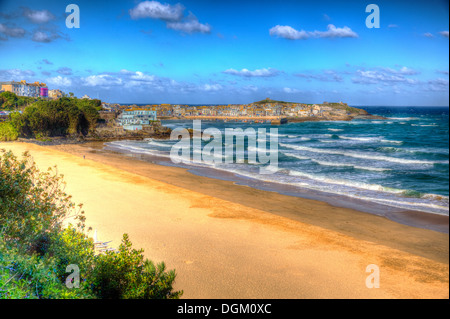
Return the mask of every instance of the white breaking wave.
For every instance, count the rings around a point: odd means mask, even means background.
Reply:
[[[280,152],[283,154],[287,156],[293,157],[301,160],[310,160],[310,158],[308,157],[298,155],[290,153]]]
[[[405,190],[391,188],[387,187],[377,184],[370,184],[361,182],[357,182],[346,180],[336,179],[332,179],[325,176],[315,175],[294,170],[289,170],[289,175],[294,176],[305,177],[309,179],[321,182],[328,184],[332,184],[339,185],[356,188],[374,191],[379,191],[389,193],[400,194],[404,192]]]
[[[403,144],[403,141],[389,140],[385,140],[383,139],[379,142],[386,143],[401,144]]]
[[[371,142],[376,141],[380,141],[380,138],[382,137],[355,137],[343,136],[339,136],[340,139],[354,140],[358,141]]]
[[[391,140],[389,140],[383,139],[383,136],[373,137],[359,137],[343,136],[339,136],[340,139],[351,140],[366,142],[377,142],[388,143],[399,144],[403,144],[403,141]]]
[[[270,136],[281,137],[288,137],[288,135],[286,134],[278,134],[280,133],[273,134],[269,132],[267,133],[266,134]]]
[[[398,158],[382,156],[361,153],[357,153],[349,151],[328,150],[324,149],[320,149],[302,146],[285,144],[283,143],[279,143],[280,146],[302,151],[305,151],[318,153],[339,155],[372,160],[376,160],[385,161],[403,164],[427,164],[444,163],[448,163],[448,161],[434,161],[418,160],[414,160]]]
[[[155,140],[151,140],[147,143],[150,145],[158,146],[161,147],[165,147],[170,148],[174,145],[172,144],[166,144],[154,141]]]
[[[421,118],[413,117],[389,117],[389,119],[394,120],[404,120],[402,121],[417,120]]]
[[[380,172],[385,171],[389,171],[392,169],[387,168],[367,167],[360,166],[352,164],[348,164],[331,162],[321,161],[313,159],[311,160],[321,165],[329,166],[344,167],[351,167],[356,169],[374,171],[378,171]]]
[[[124,145],[119,142],[111,142],[106,144],[108,145],[108,144],[112,146],[117,148],[135,153],[148,154],[148,155],[159,156],[168,158],[171,156],[168,154],[166,154],[156,150],[152,150],[139,147],[135,147],[130,145]]]
[[[340,129],[328,128],[329,131],[333,131],[338,132],[339,131],[343,131],[343,129]]]

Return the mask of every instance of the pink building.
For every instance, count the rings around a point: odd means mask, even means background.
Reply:
[[[44,87],[41,87],[40,90],[40,96],[43,97],[48,97],[48,88]]]

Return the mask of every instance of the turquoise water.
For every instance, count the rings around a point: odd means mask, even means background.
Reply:
[[[193,167],[205,166],[256,180],[280,184],[354,198],[402,209],[410,209],[445,215],[449,215],[449,153],[448,108],[440,108],[424,107],[420,108],[366,107],[369,113],[384,116],[386,120],[364,120],[291,123],[279,126],[272,126],[268,124],[254,124],[226,122],[202,122],[202,128],[215,127],[224,132],[225,128],[245,128],[249,126],[256,128],[278,128],[278,170],[272,174],[261,176],[258,165],[229,163],[212,166],[199,163],[192,163]],[[168,158],[171,147],[177,141],[148,140],[146,141],[121,141],[109,143],[108,147],[125,152],[140,153]],[[162,124],[174,128],[179,127],[192,128],[192,121],[167,121]]]

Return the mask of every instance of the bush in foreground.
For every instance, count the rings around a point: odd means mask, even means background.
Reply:
[[[156,266],[150,261],[144,259],[143,250],[134,250],[128,237],[125,233],[118,252],[108,252],[96,255],[93,241],[85,233],[85,220],[81,205],[76,205],[71,202],[71,197],[64,192],[64,182],[54,167],[45,172],[39,171],[28,153],[24,153],[23,158],[19,159],[11,152],[0,151],[0,298],[95,298],[174,299],[182,296],[182,291],[173,291],[173,284],[176,276],[174,270],[166,271],[164,262]],[[66,266],[76,264],[80,271],[80,286],[70,289],[64,284],[67,277]],[[63,227],[63,222],[75,222],[67,227]]]

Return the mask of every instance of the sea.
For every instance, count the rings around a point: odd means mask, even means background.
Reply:
[[[402,211],[410,210],[449,216],[449,107],[397,107],[381,106],[379,107],[361,107],[371,114],[386,117],[382,120],[366,119],[355,119],[351,121],[327,121],[290,123],[276,126],[269,123],[254,123],[211,121],[202,121],[201,129],[216,128],[225,135],[225,128],[242,128],[267,129],[267,145],[258,144],[258,149],[266,146],[269,153],[270,128],[278,128],[278,167],[270,174],[261,174],[260,166],[265,164],[251,163],[247,160],[242,163],[223,163],[209,164],[200,162],[184,163],[172,163],[169,153],[178,140],[115,141],[106,144],[105,149],[133,155],[146,155],[139,158],[158,164],[184,167],[197,174],[215,178],[232,180],[240,184],[301,197],[314,198],[345,206],[382,214],[383,210]],[[161,123],[170,128],[193,128],[193,122],[186,120],[168,120]],[[223,136],[222,147],[226,147],[226,140]],[[248,154],[249,146],[245,145],[244,152]],[[209,143],[202,141],[202,147]]]

